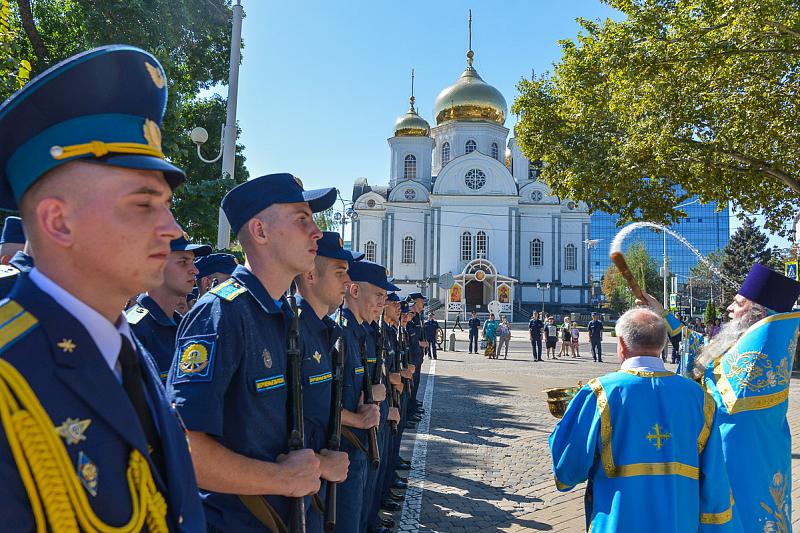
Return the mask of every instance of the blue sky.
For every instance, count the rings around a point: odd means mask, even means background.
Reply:
[[[308,188],[336,186],[349,200],[354,179],[365,176],[372,185],[388,183],[389,151],[386,139],[392,135],[394,121],[407,110],[412,67],[416,72],[415,94],[419,113],[433,125],[432,106],[438,92],[455,81],[464,69],[468,43],[467,20],[470,7],[473,13],[473,46],[476,68],[484,80],[498,88],[511,106],[516,95],[515,85],[520,79],[549,69],[561,56],[558,40],[574,38],[579,30],[576,18],[605,19],[615,12],[597,0],[572,0],[557,3],[540,0],[404,1],[298,1],[242,0],[246,15],[243,25],[244,51],[240,74],[238,114],[249,171],[253,177],[274,172],[290,172],[300,177]],[[505,126],[513,130],[514,116],[508,117]],[[227,95],[227,87],[218,87],[220,94]]]

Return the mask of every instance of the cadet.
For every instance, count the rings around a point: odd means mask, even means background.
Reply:
[[[310,448],[288,452],[287,332],[293,318],[284,294],[298,274],[313,270],[321,233],[314,222],[313,213],[329,208],[336,199],[336,188],[304,191],[300,182],[290,174],[274,174],[252,179],[234,188],[222,200],[223,209],[248,259],[235,269],[231,278],[203,295],[180,323],[175,356],[168,380],[168,392],[173,391],[192,440],[192,457],[201,489],[208,491],[204,505],[210,531],[242,532],[276,530],[290,521],[289,499],[315,494],[320,488],[320,461]]]
[[[318,248],[314,269],[295,278],[298,291],[302,297],[299,301],[299,325],[302,344],[303,392],[303,405],[305,445],[319,454],[323,479],[336,483],[343,481],[347,476],[349,460],[346,452],[334,452],[326,449],[330,431],[332,388],[332,370],[331,350],[342,331],[328,315],[342,304],[346,284],[350,282],[348,275],[349,262],[363,259],[363,253],[354,254],[343,249],[343,242],[337,232],[323,232],[323,236],[318,242]],[[319,512],[307,514],[307,532],[312,533],[323,533],[323,515]],[[326,501],[324,486],[319,495],[320,502]]]
[[[345,294],[345,308],[343,312],[343,338],[346,344],[347,356],[344,375],[344,398],[342,414],[343,434],[342,449],[348,452],[350,464],[347,480],[340,485],[337,501],[337,518],[336,531],[348,533],[363,532],[367,530],[367,520],[370,516],[372,498],[367,496],[368,475],[373,469],[368,462],[368,449],[367,430],[378,427],[381,420],[380,404],[385,398],[385,387],[381,385],[371,385],[370,373],[365,370],[364,360],[375,359],[374,344],[365,327],[381,312],[387,289],[398,290],[395,286],[387,282],[385,270],[382,266],[367,261],[351,262],[348,274],[352,281]],[[363,393],[366,387],[370,387],[375,404],[364,404]]]
[[[5,297],[11,290],[20,272],[29,272],[33,265],[32,259],[24,250],[26,246],[26,241],[20,217],[8,216],[5,220],[0,238],[0,298]]]
[[[194,258],[208,255],[212,251],[210,246],[190,243],[185,233],[180,237],[171,241],[169,254],[164,272],[164,281],[160,286],[138,296],[136,302],[126,313],[126,318],[138,340],[145,346],[154,358],[161,380],[165,381],[173,358],[178,325],[182,318],[178,311],[179,303],[185,308],[187,294],[191,293],[197,271],[194,265]]]
[[[415,365],[415,373],[414,377],[415,387],[412,403],[413,414],[410,418],[415,421],[419,421],[424,411],[422,403],[415,398],[419,387],[421,376],[421,369],[424,358],[424,352],[428,349],[430,340],[425,334],[423,317],[425,298],[421,293],[416,292],[409,295],[409,300],[410,310],[414,312],[416,316],[407,324],[409,335],[412,358],[412,361]]]
[[[184,181],[184,173],[163,158],[159,128],[167,98],[165,74],[154,56],[131,46],[111,45],[79,54],[42,73],[0,106],[0,209],[20,210],[37,265],[27,274],[22,274],[7,299],[1,303],[0,379],[12,394],[3,396],[2,420],[4,428],[14,427],[0,438],[0,504],[4,527],[19,531],[110,531],[204,531],[204,520],[185,435],[164,394],[149,354],[132,336],[121,311],[129,296],[161,285],[170,242],[181,234],[169,210],[172,189]]]
[[[195,259],[195,265],[198,270],[197,277],[197,296],[201,296],[218,284],[228,280],[237,266],[238,262],[234,255],[227,253],[213,253],[208,255]]]
[[[440,328],[439,323],[435,319],[434,312],[428,312],[428,319],[424,323],[425,335],[428,342],[427,354],[428,358],[437,359],[436,333]]]

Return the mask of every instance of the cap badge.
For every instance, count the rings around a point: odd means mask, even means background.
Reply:
[[[153,121],[149,119],[145,119],[143,127],[143,134],[147,142],[148,146],[161,150],[161,134],[159,126]]]
[[[342,249],[344,246],[344,242],[342,238],[340,237],[339,236],[338,243],[339,241],[339,245]]]
[[[321,360],[321,354],[317,351],[316,350],[312,356],[318,365],[319,364]]]
[[[301,179],[295,176],[293,176],[294,181],[302,188],[305,188]]]
[[[160,69],[150,64],[149,62],[145,61],[144,63],[147,70],[153,82],[157,88],[162,89],[165,87],[166,83],[164,78],[161,73]]]
[[[189,241],[189,236],[187,232],[183,231],[183,238],[188,241]]]

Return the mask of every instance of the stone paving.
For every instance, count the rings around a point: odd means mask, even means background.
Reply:
[[[405,512],[397,530],[456,533],[479,532],[483,533],[537,531],[572,532],[584,531],[583,484],[568,493],[557,492],[553,483],[547,439],[557,420],[550,415],[542,390],[550,387],[569,386],[615,370],[618,366],[613,338],[604,343],[604,363],[592,363],[588,344],[581,343],[581,357],[533,363],[526,331],[514,331],[508,359],[488,360],[481,355],[467,354],[467,333],[457,332],[457,352],[439,352],[435,374],[426,444],[423,483],[419,512]],[[800,409],[790,409],[790,423],[793,439],[793,529],[800,532]],[[401,454],[411,459],[414,445],[414,432],[407,431]],[[792,380],[789,404],[796,407],[800,398],[800,380]],[[425,362],[419,400],[426,388],[426,374],[431,365]]]

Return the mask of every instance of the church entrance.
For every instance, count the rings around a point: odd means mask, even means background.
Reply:
[[[486,311],[486,305],[484,302],[484,285],[482,282],[471,280],[466,284],[465,293],[465,302],[467,313],[475,310],[482,312]]]

